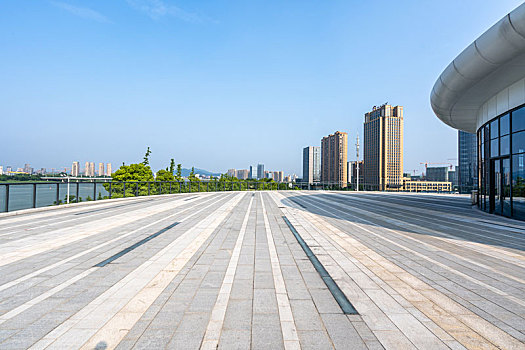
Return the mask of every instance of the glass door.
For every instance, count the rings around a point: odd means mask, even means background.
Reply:
[[[491,162],[491,173],[490,180],[491,184],[490,189],[490,212],[494,213],[501,214],[501,200],[500,202],[501,194],[501,174],[500,159],[492,159]]]
[[[489,196],[490,212],[497,214],[508,216],[511,216],[510,195],[510,160],[507,156],[506,158],[491,159],[490,170],[490,191]]]
[[[511,185],[510,158],[501,158],[501,176],[502,184],[501,188],[502,192],[501,199],[502,215],[510,217],[511,215]]]

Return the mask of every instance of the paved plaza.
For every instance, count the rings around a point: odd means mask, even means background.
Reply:
[[[472,208],[469,197],[456,195],[309,191],[232,192],[181,194],[101,201],[0,216],[0,349],[346,349],[525,349],[525,225],[520,222],[490,215]],[[344,306],[345,299],[358,313],[349,312]]]

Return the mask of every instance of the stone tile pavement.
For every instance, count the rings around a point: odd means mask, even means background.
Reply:
[[[0,218],[0,349],[359,349],[525,349],[525,225],[517,221],[491,216],[471,208],[466,197],[369,192],[362,193],[312,191],[235,192],[184,194],[132,199],[116,202],[106,201],[63,209]],[[358,312],[355,316],[345,314],[282,217],[287,218]],[[114,260],[104,266],[95,266],[110,257]],[[139,247],[133,245],[153,236]]]

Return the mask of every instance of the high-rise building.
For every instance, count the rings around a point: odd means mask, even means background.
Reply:
[[[308,146],[303,149],[303,182],[310,184],[312,184],[320,181],[321,163],[321,151],[320,147],[316,146]]]
[[[25,164],[23,169],[23,173],[24,172],[28,174],[32,174],[33,173],[33,169],[30,166],[30,164]]]
[[[227,176],[232,177],[236,177],[236,169],[228,169],[227,174]]]
[[[258,167],[256,166],[250,166],[249,177],[251,179],[258,179]]]
[[[112,167],[111,163],[107,163],[106,168],[106,176],[111,176],[112,174]]]
[[[284,172],[282,171],[278,171],[278,180],[276,181],[280,182],[283,182],[284,180]]]
[[[98,164],[98,176],[104,176],[105,173],[104,168],[104,163],[100,162]]]
[[[459,130],[458,133],[458,158],[459,170],[457,175],[459,188],[461,193],[469,193],[476,186],[478,181],[477,162],[477,154],[476,145],[477,143],[476,134],[466,132]]]
[[[445,182],[449,181],[448,176],[449,168],[445,166],[446,167],[427,167],[426,170],[425,179],[428,181],[438,181]]]
[[[264,177],[264,164],[258,164],[257,167],[257,179],[263,179]]]
[[[403,164],[403,107],[385,104],[378,107],[374,106],[373,109],[365,114],[364,131],[364,183],[380,190],[396,189],[403,186],[402,178]]]
[[[85,175],[87,176],[91,176],[91,177],[95,176],[95,166],[94,162],[86,162],[86,168]]]
[[[3,170],[3,166],[0,166],[0,175],[3,175],[4,174]]]
[[[363,171],[363,161],[352,161],[348,162],[348,182],[355,186],[357,185],[357,166],[359,163],[359,184],[362,185],[364,180]]]
[[[71,174],[72,176],[77,177],[79,174],[79,163],[78,161],[74,161],[72,164],[72,169]]]
[[[89,162],[85,162],[84,175],[87,176],[91,176],[89,175],[90,173],[90,164]]]
[[[325,137],[321,141],[321,182],[328,183],[337,184],[345,188],[347,184],[347,133],[337,131],[335,133]]]

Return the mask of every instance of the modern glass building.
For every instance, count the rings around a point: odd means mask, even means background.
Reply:
[[[487,212],[525,220],[525,4],[522,4],[495,24],[478,38],[454,59],[441,75],[435,84],[431,94],[431,105],[438,118],[455,129],[476,134],[477,166],[478,207]]]
[[[457,177],[460,193],[469,193],[473,190],[478,188],[478,177],[477,146],[477,135],[474,133],[470,133],[460,130],[458,132],[458,164],[459,162]]]
[[[311,184],[320,182],[321,160],[321,151],[320,147],[316,146],[309,146],[304,148],[303,149],[303,176],[302,180],[306,183]]]

